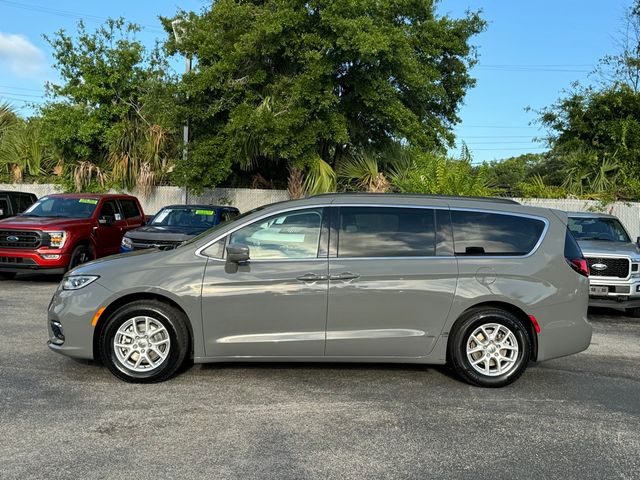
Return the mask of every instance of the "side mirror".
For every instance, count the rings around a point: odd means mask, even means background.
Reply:
[[[638,237],[637,238],[636,243],[639,248],[640,246],[640,236]]]
[[[241,244],[233,244],[226,247],[227,258],[227,262],[236,263],[244,263],[250,260],[250,256],[249,247],[245,245]]]
[[[103,226],[112,226],[114,222],[114,217],[106,215],[104,216],[99,218],[98,223]]]

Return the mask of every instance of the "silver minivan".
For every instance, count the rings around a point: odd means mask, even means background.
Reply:
[[[184,362],[274,361],[449,363],[462,379],[477,386],[499,387],[511,383],[523,373],[530,361],[539,361],[580,352],[589,346],[592,330],[586,319],[589,290],[587,265],[572,235],[567,230],[567,214],[554,210],[522,206],[509,200],[378,194],[330,194],[261,207],[213,229],[171,251],[146,251],[103,259],[80,266],[65,276],[52,300],[48,314],[49,344],[51,350],[77,358],[101,360],[117,377],[130,382],[156,382],[172,377]]]

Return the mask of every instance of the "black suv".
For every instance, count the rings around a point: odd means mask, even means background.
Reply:
[[[23,212],[37,200],[35,194],[15,191],[0,191],[0,219],[11,217]]]

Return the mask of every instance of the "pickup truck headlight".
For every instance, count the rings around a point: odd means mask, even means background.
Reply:
[[[125,237],[122,238],[121,245],[124,249],[131,250],[133,250],[133,243],[131,239],[125,236]]]
[[[77,290],[85,287],[93,282],[99,278],[99,276],[89,275],[73,275],[65,277],[62,281],[62,290]]]
[[[44,231],[49,236],[50,240],[49,245],[52,248],[62,248],[66,242],[67,236],[67,232],[63,231]]]

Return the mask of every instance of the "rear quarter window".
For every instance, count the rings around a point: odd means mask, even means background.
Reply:
[[[529,254],[537,244],[544,230],[545,222],[538,219],[507,214],[472,211],[451,210],[451,214],[453,227],[454,251],[456,255],[481,256],[485,255],[504,256],[521,256]]]
[[[124,215],[126,219],[140,217],[140,212],[136,203],[134,200],[126,199],[121,199],[120,202]]]

